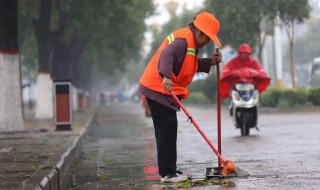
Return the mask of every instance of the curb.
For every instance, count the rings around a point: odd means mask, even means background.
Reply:
[[[74,140],[72,144],[67,150],[67,151],[62,154],[59,161],[55,166],[50,169],[42,169],[35,172],[30,178],[23,182],[22,190],[32,190],[30,189],[39,190],[60,190],[67,189],[72,182],[72,178],[69,174],[71,166],[74,160],[78,157],[79,151],[79,147],[80,147],[85,136],[89,130],[90,125],[96,113],[96,109],[85,125],[85,129],[82,130],[78,137]]]

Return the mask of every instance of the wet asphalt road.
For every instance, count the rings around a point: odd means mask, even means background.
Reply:
[[[320,110],[297,112],[278,111],[272,112],[262,109],[259,114],[259,132],[251,128],[249,137],[240,137],[240,129],[235,129],[225,107],[222,111],[222,154],[225,159],[234,161],[238,167],[248,172],[251,176],[244,178],[232,178],[224,179],[228,185],[215,185],[191,187],[186,184],[170,185],[160,184],[157,173],[156,154],[156,147],[151,119],[144,117],[144,113],[140,104],[120,104],[99,108],[89,135],[85,141],[79,161],[73,166],[74,184],[73,190],[114,189],[250,189],[320,189]],[[179,121],[178,142],[178,167],[193,174],[193,181],[204,179],[206,167],[217,167],[217,158],[201,136],[191,124],[187,123],[185,115],[179,111],[178,116]],[[191,107],[186,107],[205,133],[217,147],[216,112],[215,108]]]

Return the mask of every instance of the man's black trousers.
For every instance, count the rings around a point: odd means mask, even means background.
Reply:
[[[176,173],[177,165],[176,167],[177,157],[177,130],[178,126],[177,117],[176,111],[153,100],[147,98],[148,103],[152,114],[153,123],[155,130],[155,135],[157,146],[158,165],[159,171],[160,176],[173,175]]]

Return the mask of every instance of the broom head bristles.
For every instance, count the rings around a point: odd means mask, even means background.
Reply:
[[[226,162],[225,160],[224,166],[221,171],[221,173],[223,176],[227,176],[232,174],[236,174],[237,172],[237,168],[236,166],[232,161],[228,160]]]

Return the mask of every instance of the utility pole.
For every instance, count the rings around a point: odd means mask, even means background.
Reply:
[[[275,64],[276,72],[276,87],[278,88],[282,88],[284,87],[283,80],[282,61],[282,53],[280,35],[281,35],[280,24],[280,20],[279,16],[277,16],[274,21],[274,38],[273,36],[274,42],[273,41],[274,47]]]

